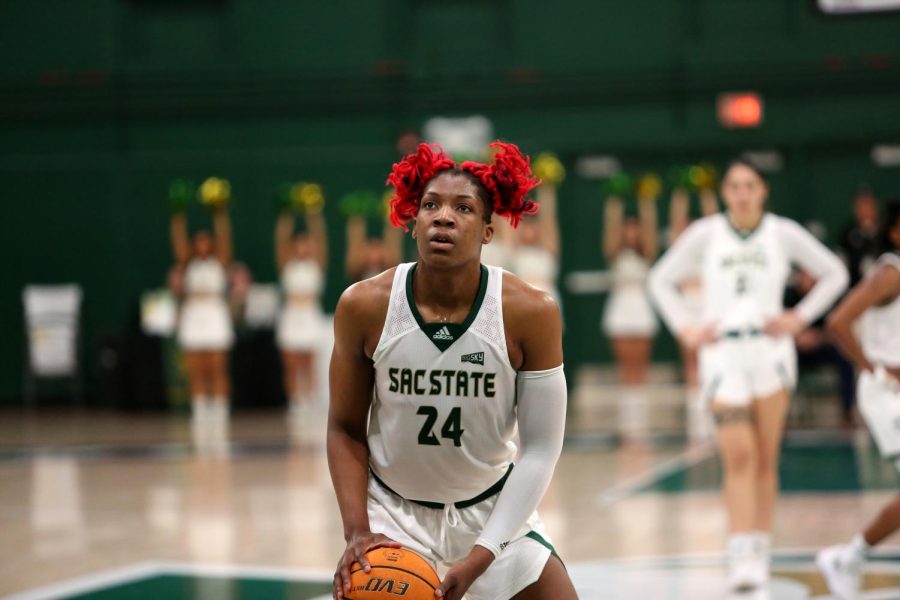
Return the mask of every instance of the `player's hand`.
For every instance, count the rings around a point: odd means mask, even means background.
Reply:
[[[333,590],[334,598],[339,600],[350,591],[350,571],[354,562],[360,563],[366,573],[370,572],[371,567],[365,557],[366,553],[379,547],[402,548],[401,544],[381,534],[369,532],[352,535],[348,541],[347,546],[337,565],[333,583]]]
[[[788,310],[783,312],[778,316],[768,321],[764,327],[764,331],[768,334],[775,337],[784,336],[795,336],[808,326],[796,311]]]
[[[435,591],[435,598],[441,598],[445,600],[460,600],[475,580],[486,571],[494,559],[494,555],[484,547],[476,545],[465,559],[456,564],[448,571],[440,585]]]
[[[718,336],[715,326],[711,325],[695,327],[692,326],[686,327],[679,332],[678,337],[682,344],[689,350],[695,350],[706,344],[712,343],[718,340]]]

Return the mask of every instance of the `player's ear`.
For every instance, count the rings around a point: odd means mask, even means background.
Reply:
[[[492,223],[486,223],[484,228],[482,240],[482,244],[486,244],[490,243],[493,237],[494,233],[494,229]]]

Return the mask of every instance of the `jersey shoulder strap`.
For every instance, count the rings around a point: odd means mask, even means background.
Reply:
[[[497,347],[504,356],[508,355],[503,317],[502,298],[502,292],[504,271],[501,267],[485,265],[488,270],[488,283],[483,302],[470,330],[476,335]]]
[[[876,264],[881,265],[889,265],[899,270],[900,270],[900,254],[893,252],[886,252],[877,258]]]
[[[390,299],[382,333],[372,359],[376,360],[386,345],[393,340],[414,330],[418,327],[406,297],[406,281],[409,270],[415,263],[401,263],[396,268],[392,284]]]

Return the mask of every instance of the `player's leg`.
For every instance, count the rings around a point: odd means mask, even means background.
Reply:
[[[756,531],[771,532],[775,502],[779,488],[779,459],[789,400],[789,393],[785,388],[767,397],[754,399],[753,408],[753,419],[758,450],[756,469],[756,514],[754,526]]]
[[[293,406],[297,392],[298,365],[297,353],[289,350],[282,351],[283,377],[283,382],[285,394],[289,407]]]
[[[723,467],[723,495],[729,520],[729,530],[731,534],[752,532],[755,523],[757,495],[756,490],[756,477],[758,456],[751,411],[748,406],[732,404],[714,400],[713,411],[717,426],[717,436]]]
[[[516,600],[577,600],[577,595],[573,584],[567,572],[560,559],[552,554],[546,563],[538,581],[528,586],[512,598]]]

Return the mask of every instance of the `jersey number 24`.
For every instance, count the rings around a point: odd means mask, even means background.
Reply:
[[[418,436],[418,443],[421,445],[440,445],[440,442],[433,431],[434,426],[438,419],[439,414],[437,408],[433,406],[420,406],[417,411],[417,415],[423,415],[426,417]],[[464,431],[461,426],[461,407],[453,407],[440,430],[441,437],[453,440],[454,447],[461,447],[461,438]]]

